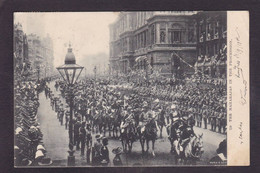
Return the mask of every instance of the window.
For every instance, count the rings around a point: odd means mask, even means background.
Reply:
[[[172,31],[171,34],[171,41],[172,43],[181,42],[181,31]]]

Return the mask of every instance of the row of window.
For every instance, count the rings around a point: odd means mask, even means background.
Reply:
[[[223,48],[224,46],[225,48],[226,43],[222,42],[224,43],[218,43],[206,45],[205,47],[198,47],[198,53],[199,57],[201,55],[208,55],[209,57],[219,54],[220,52]]]

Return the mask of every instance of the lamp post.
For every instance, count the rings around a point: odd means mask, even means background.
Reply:
[[[73,91],[73,87],[75,83],[80,75],[84,67],[80,66],[76,64],[76,60],[72,50],[70,43],[69,46],[67,54],[65,58],[65,64],[59,67],[57,67],[57,69],[62,77],[63,79],[66,83],[69,89],[69,102],[70,112],[69,131],[69,149],[68,154],[69,152],[68,161],[68,166],[74,166],[75,164],[75,159],[73,147],[73,132],[72,128],[73,124],[72,125],[73,111],[73,96],[74,98]]]

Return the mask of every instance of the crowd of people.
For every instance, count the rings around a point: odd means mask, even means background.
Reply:
[[[14,156],[15,166],[28,166],[32,165],[36,166],[43,165],[47,164],[51,162],[50,158],[46,158],[46,151],[42,142],[43,135],[40,129],[40,125],[37,120],[37,110],[39,106],[39,94],[42,90],[46,82],[44,79],[40,81],[16,81],[15,86],[14,92],[15,98],[14,107],[15,105],[14,114],[14,126],[15,132],[14,130],[15,137]]]
[[[61,125],[65,124],[65,129],[69,129],[69,123],[72,123],[73,143],[78,151],[79,149],[82,156],[86,156],[87,163],[91,163],[94,165],[108,165],[110,162],[109,158],[107,131],[110,137],[113,131],[113,136],[117,136],[118,132],[121,138],[122,133],[127,130],[130,125],[134,126],[134,133],[137,134],[137,129],[152,128],[156,133],[160,130],[159,126],[168,128],[177,118],[183,120],[192,127],[194,126],[208,128],[215,132],[222,133],[226,133],[226,90],[225,83],[221,82],[210,82],[206,81],[202,82],[201,79],[188,79],[182,82],[165,80],[144,85],[135,84],[120,80],[112,79],[99,79],[93,79],[81,80],[72,87],[67,86],[62,80],[56,80],[55,85],[55,89],[60,92],[62,97],[55,96],[45,81],[37,82],[21,82],[16,85],[15,93],[16,103],[15,125],[16,143],[15,148],[17,165],[23,165],[26,159],[29,165],[36,161],[36,165],[42,162],[50,162],[49,158],[45,158],[45,150],[44,146],[41,142],[42,135],[37,120],[37,109],[39,105],[38,98],[39,92],[44,91],[46,99],[50,99],[50,105],[55,112]],[[114,165],[123,165],[120,155],[122,152],[122,148],[118,147],[111,151],[115,154]],[[72,122],[70,122],[70,98],[73,98],[73,117]]]
[[[73,139],[72,143],[75,147],[76,151],[80,151],[82,157],[85,157],[88,164],[92,163],[91,164],[95,166],[106,165],[110,164],[109,153],[107,146],[108,144],[108,138],[99,133],[96,134],[92,133],[92,127],[90,123],[86,118],[80,110],[80,108],[77,101],[80,101],[75,99],[74,104],[75,102],[74,108],[79,108],[79,109],[75,109],[74,115],[72,121],[72,133]],[[70,103],[69,97],[70,97],[67,86],[66,84],[60,81],[56,81],[54,86],[56,91],[60,92],[62,97],[55,96],[54,92],[50,88],[47,84],[44,88],[46,99],[50,99],[50,105],[57,115],[57,118],[62,126],[65,118],[65,129],[69,131],[70,115],[70,111],[69,107]],[[121,160],[120,156],[122,149],[119,147],[111,151],[115,154],[115,159],[113,159],[113,165],[121,165]],[[77,86],[74,90],[78,89]],[[81,100],[79,103],[83,103]],[[78,92],[82,93],[81,91]],[[77,97],[74,98],[77,99]]]
[[[103,164],[109,162],[105,153],[101,154],[101,148],[106,146],[106,132],[110,132],[117,128],[116,123],[119,124],[118,129],[121,133],[133,121],[135,127],[145,126],[149,120],[157,118],[155,122],[158,122],[158,115],[163,115],[163,126],[168,127],[176,116],[188,122],[193,122],[191,126],[204,127],[206,130],[210,124],[211,130],[220,133],[226,133],[226,90],[225,85],[221,84],[204,83],[188,80],[184,83],[175,83],[173,86],[170,82],[168,85],[155,83],[148,86],[150,87],[140,86],[135,86],[126,84],[114,85],[116,80],[100,79],[89,79],[85,81],[82,80],[70,88],[62,81],[56,81],[55,87],[61,94],[66,103],[65,106],[61,101],[62,98],[55,97],[48,88],[45,89],[46,97],[51,98],[51,105],[54,111],[57,112],[57,117],[62,125],[65,117],[65,127],[67,130],[70,118],[69,107],[70,97],[69,93],[73,93],[73,99],[74,117],[72,121],[73,127],[74,144],[77,150],[81,150],[81,155],[85,155],[85,146],[86,148],[86,157],[88,163],[97,164],[103,162]],[[92,146],[92,135],[96,134],[96,142]],[[159,131],[158,124],[152,127]],[[99,137],[99,135],[104,135],[104,141]]]

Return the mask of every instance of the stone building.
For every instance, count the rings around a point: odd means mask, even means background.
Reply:
[[[18,77],[21,75],[26,75],[26,74],[28,71],[29,67],[28,50],[28,46],[27,37],[25,33],[23,31],[22,24],[20,23],[16,23],[18,24],[14,24],[13,46],[14,56],[14,69],[15,75],[19,75],[16,77]]]
[[[37,74],[37,78],[43,78],[48,77],[52,74],[54,67],[53,62],[54,64],[53,49],[53,45],[52,40],[47,34],[47,37],[41,38],[35,34],[29,34],[28,37],[28,48],[29,52],[28,54],[32,69],[35,74]]]
[[[196,15],[197,31],[197,54],[198,60],[195,65],[197,72],[212,77],[224,77],[226,74],[226,64],[227,54],[226,50],[227,40],[227,16],[226,12],[216,11],[218,12],[200,12]]]
[[[44,56],[46,60],[43,65],[44,65],[44,74],[45,72],[44,76],[47,77],[52,75],[54,70],[54,57],[53,53],[54,55],[53,48],[53,42],[49,35],[47,33],[47,36],[42,39],[42,45],[44,49],[43,50],[43,56]]]
[[[195,12],[179,11],[172,12],[166,11],[161,12],[156,11],[154,12],[121,12],[116,22],[110,25],[110,70],[111,74],[120,73],[128,74],[131,70],[140,69],[148,70],[148,65],[152,67],[149,72],[157,71],[165,75],[170,75],[175,74],[176,75],[185,73],[190,74],[194,72],[194,69],[189,66],[188,64],[194,65],[197,59],[196,56],[196,21],[194,17]]]

